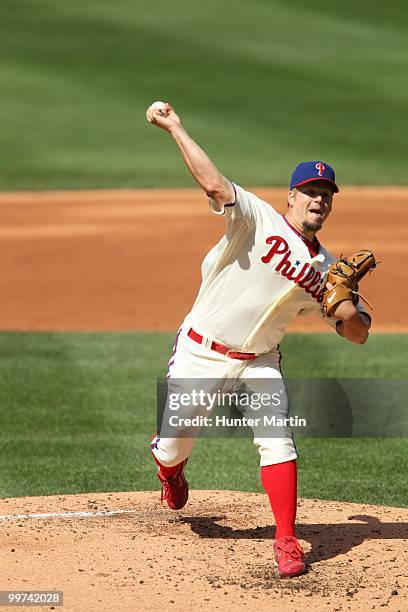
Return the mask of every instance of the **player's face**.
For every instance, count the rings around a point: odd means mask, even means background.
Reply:
[[[289,204],[291,208],[291,215],[300,227],[306,232],[315,232],[320,230],[331,211],[333,194],[332,188],[324,181],[314,181],[298,187],[295,190],[291,191],[289,197]]]

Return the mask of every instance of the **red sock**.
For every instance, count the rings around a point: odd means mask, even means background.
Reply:
[[[276,528],[275,538],[277,539],[285,536],[295,536],[295,526],[297,503],[297,466],[296,459],[282,463],[265,466],[261,466],[261,482],[270,500],[271,508],[275,518]]]
[[[155,462],[159,467],[162,474],[166,477],[170,477],[174,475],[179,467],[180,463],[174,466],[167,467],[162,465],[158,460],[152,450],[152,455]]]

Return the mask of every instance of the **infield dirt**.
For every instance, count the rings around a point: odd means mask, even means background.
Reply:
[[[119,191],[52,192],[1,194],[0,199],[1,226],[0,231],[0,290],[3,297],[0,306],[0,329],[7,330],[152,330],[175,331],[191,307],[200,283],[200,264],[206,253],[224,233],[224,220],[209,212],[205,196],[198,190],[125,190]],[[336,196],[332,214],[318,238],[334,255],[349,254],[361,248],[371,248],[381,264],[361,285],[362,294],[374,305],[373,331],[408,331],[407,301],[408,284],[403,282],[404,262],[408,252],[406,233],[406,212],[408,204],[408,188],[387,187],[383,188],[347,187]],[[281,213],[285,211],[287,189],[255,189],[257,194],[273,204]],[[326,331],[330,328],[315,315],[295,321],[290,331]]]
[[[62,590],[64,594],[64,609],[68,612],[168,610],[187,612],[198,610],[223,610],[229,612],[241,610],[317,611],[372,610],[383,608],[401,612],[408,609],[407,533],[408,529],[408,509],[300,499],[298,506],[298,535],[307,552],[310,568],[307,574],[293,579],[279,579],[274,566],[272,548],[274,534],[267,497],[261,494],[230,491],[193,491],[189,503],[182,511],[174,512],[160,506],[160,495],[158,491],[0,500],[0,513],[96,512],[117,509],[134,509],[134,513],[100,517],[92,517],[8,519],[0,521],[1,540],[2,590]]]

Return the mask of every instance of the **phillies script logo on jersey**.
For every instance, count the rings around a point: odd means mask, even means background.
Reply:
[[[279,236],[272,236],[267,238],[266,243],[272,246],[266,255],[261,257],[262,262],[266,264],[270,262],[276,255],[279,260],[274,269],[283,276],[289,280],[294,282],[308,293],[319,302],[323,301],[323,297],[325,290],[325,283],[320,272],[314,269],[309,263],[305,263],[299,271],[297,266],[292,264],[290,257],[292,253],[286,240]]]

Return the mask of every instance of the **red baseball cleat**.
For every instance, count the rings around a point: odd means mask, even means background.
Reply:
[[[188,483],[184,474],[184,468],[187,462],[187,458],[179,464],[177,470],[173,476],[164,476],[164,475],[159,468],[157,475],[162,484],[161,500],[162,506],[164,499],[167,503],[168,507],[174,510],[182,509],[187,504],[189,490]]]
[[[276,540],[273,547],[274,549],[275,559],[280,577],[293,577],[303,574],[306,570],[306,566],[304,552],[296,538],[291,536],[286,536]]]

